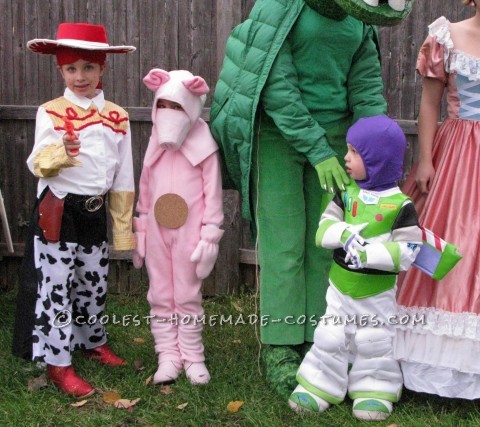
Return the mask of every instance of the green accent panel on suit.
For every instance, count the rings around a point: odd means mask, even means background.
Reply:
[[[349,296],[355,299],[359,299],[374,296],[391,289],[395,286],[397,275],[393,274],[387,275],[382,275],[364,274],[344,269],[337,264],[333,262],[330,272],[330,279],[334,285],[341,293]]]
[[[332,395],[314,386],[308,382],[305,378],[298,374],[296,378],[299,384],[314,395],[319,397],[331,404],[340,404],[344,399],[343,397],[341,398]]]
[[[395,403],[399,401],[401,396],[401,390],[398,394],[382,392],[364,391],[358,391],[354,392],[349,392],[348,394],[351,399],[364,398],[382,399],[390,402]]]
[[[392,259],[394,266],[394,272],[399,272],[400,270],[400,248],[398,243],[394,242],[385,242],[384,245],[386,249],[389,253]]]
[[[433,279],[437,280],[441,280],[458,262],[462,257],[457,251],[457,247],[449,243],[448,242],[441,257],[440,261],[432,277]]]
[[[346,186],[346,191],[342,192],[342,198],[345,208],[345,222],[352,225],[362,224],[368,221],[368,224],[361,232],[362,237],[366,239],[390,232],[394,223],[403,204],[410,199],[406,195],[399,193],[395,195],[379,198],[378,203],[374,204],[365,204],[359,197],[361,190],[354,181]],[[378,219],[372,222],[371,218]]]
[[[342,234],[340,240],[343,244],[345,244],[350,236],[353,234],[350,230],[346,229],[345,229]]]

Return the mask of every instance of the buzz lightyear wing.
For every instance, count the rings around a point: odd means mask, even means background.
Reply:
[[[422,237],[423,245],[415,260],[412,265],[424,272],[436,280],[441,280],[458,262],[462,257],[457,251],[457,247],[454,245],[443,240],[430,230],[423,227],[420,227],[422,231]]]

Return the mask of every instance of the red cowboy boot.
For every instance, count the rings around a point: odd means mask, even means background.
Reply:
[[[47,365],[47,374],[49,379],[63,392],[76,398],[84,398],[94,394],[95,390],[91,385],[82,378],[76,374],[72,366],[60,367],[62,366]]]
[[[99,360],[103,364],[111,366],[122,366],[127,365],[127,362],[115,354],[110,348],[108,344],[105,344],[98,347],[91,349],[83,351],[83,354],[88,358]]]

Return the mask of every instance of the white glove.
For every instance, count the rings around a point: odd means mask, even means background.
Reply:
[[[140,269],[143,265],[146,252],[146,225],[147,219],[145,213],[139,217],[133,217],[133,227],[136,245],[136,247],[132,254],[132,258],[133,264],[136,269]]]
[[[350,233],[345,242],[343,246],[344,249],[347,253],[351,249],[358,249],[362,248],[365,242],[361,235],[360,236],[360,231],[364,229],[369,223],[364,223],[357,225],[350,225],[343,231],[342,239],[346,233]]]
[[[208,276],[212,270],[217,259],[219,248],[219,242],[225,231],[214,225],[205,225],[202,226],[200,235],[201,239],[197,245],[191,256],[190,261],[198,263],[196,269],[197,277],[202,280]]]
[[[347,252],[345,259],[345,261],[350,269],[360,269],[366,267],[367,261],[367,255],[364,248],[360,249],[350,248]]]

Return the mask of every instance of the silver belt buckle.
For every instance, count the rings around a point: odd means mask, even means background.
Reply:
[[[92,196],[86,200],[84,206],[87,212],[95,212],[99,210],[102,207],[103,203],[103,197],[101,196]]]

